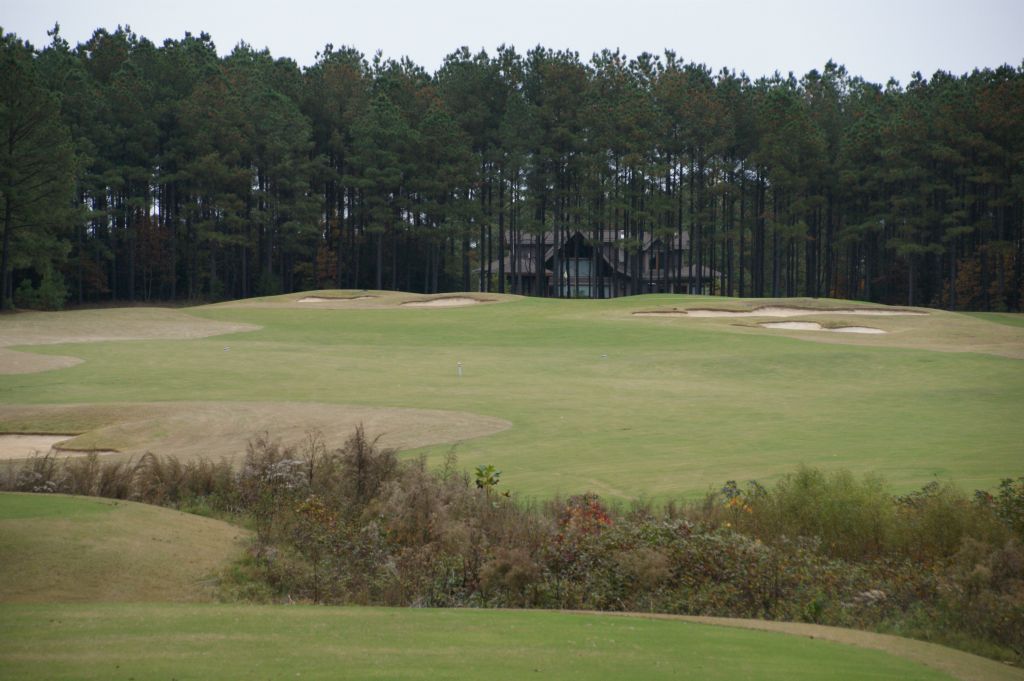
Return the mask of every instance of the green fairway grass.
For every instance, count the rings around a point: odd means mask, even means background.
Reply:
[[[769,481],[801,464],[885,475],[896,491],[907,491],[935,479],[953,480],[967,490],[993,487],[1001,478],[1020,474],[1024,438],[1024,360],[1024,329],[939,310],[915,317],[840,317],[823,312],[809,318],[827,325],[866,325],[889,331],[884,335],[773,331],[758,327],[756,319],[638,318],[632,312],[687,307],[753,306],[749,300],[659,295],[599,301],[527,299],[487,294],[500,302],[460,308],[414,309],[398,307],[402,294],[381,294],[374,299],[329,304],[335,309],[296,304],[297,295],[195,308],[189,314],[209,320],[263,327],[256,331],[192,340],[148,340],[31,346],[30,351],[83,358],[82,365],[40,373],[0,376],[0,402],[15,405],[160,402],[185,400],[307,402],[453,410],[506,419],[513,424],[507,431],[461,443],[456,450],[463,468],[489,462],[503,471],[502,487],[540,496],[589,490],[611,498],[695,496],[730,479]],[[60,433],[61,422],[18,418],[16,426]],[[439,463],[451,447],[443,443],[408,452]],[[849,301],[778,301],[825,308],[850,307]],[[0,429],[12,429],[0,405]]]
[[[90,516],[107,514],[121,507],[121,503],[108,500],[59,495],[0,493],[0,522],[19,521],[30,519],[71,517],[88,522],[94,520]]]
[[[249,533],[223,522],[133,502],[59,495],[0,493],[0,603],[25,602],[195,601],[212,599],[217,573],[242,551],[240,540]]]
[[[96,680],[203,679],[421,679],[428,680],[615,679],[689,679],[705,681],[748,679],[790,681],[827,679],[841,680],[902,681],[951,679],[946,674],[886,653],[794,636],[670,621],[547,612],[292,607],[144,605],[0,605],[0,676],[5,679]]]
[[[1024,314],[1018,313],[979,312],[970,312],[969,315],[992,322],[1004,324],[1012,326],[1024,327]]]

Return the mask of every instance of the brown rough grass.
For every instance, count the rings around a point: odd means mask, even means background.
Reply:
[[[184,461],[196,458],[237,460],[244,456],[246,442],[256,434],[266,431],[286,444],[299,444],[310,430],[320,430],[328,446],[339,446],[361,423],[370,437],[380,436],[380,445],[401,450],[465,440],[499,432],[512,426],[507,420],[464,412],[307,403],[263,402],[167,402],[158,403],[60,405],[0,405],[0,432],[17,433],[50,432],[78,433],[77,437],[60,444],[63,450],[116,450],[126,456],[149,452],[175,456]]]
[[[109,341],[167,339],[193,339],[238,332],[256,330],[261,327],[249,324],[221,322],[198,318],[176,309],[139,307],[51,312],[24,312],[4,316],[0,328],[0,374],[30,373],[73,366],[83,361],[75,357],[39,355],[11,350],[10,346],[20,346]]]

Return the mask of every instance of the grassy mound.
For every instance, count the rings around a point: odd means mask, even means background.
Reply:
[[[83,497],[2,493],[0,501],[0,603],[169,601],[184,602],[207,600],[213,595],[210,578],[239,552],[244,531],[226,523],[144,504]]]
[[[944,673],[883,652],[781,634],[650,619],[529,611],[409,610],[347,608],[142,605],[103,606],[6,606],[0,606],[0,659],[6,679],[210,679],[300,678],[305,679],[525,679],[660,679],[797,681],[807,679],[922,681],[953,678]]]

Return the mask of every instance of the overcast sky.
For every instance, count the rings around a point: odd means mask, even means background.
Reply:
[[[928,76],[939,69],[961,74],[980,66],[1021,65],[1024,53],[1024,0],[869,0],[837,2],[826,0],[733,0],[725,3],[706,0],[601,0],[562,2],[555,0],[516,0],[501,3],[482,0],[364,0],[247,2],[208,0],[1,0],[0,25],[40,47],[48,43],[46,31],[59,21],[64,38],[73,45],[87,39],[95,28],[125,25],[158,43],[187,32],[209,32],[222,55],[241,40],[308,66],[326,43],[354,46],[369,56],[379,48],[387,58],[406,56],[433,73],[448,53],[463,45],[492,52],[500,44],[514,45],[521,53],[536,45],[578,51],[584,60],[603,48],[619,48],[628,55],[672,49],[684,59],[705,63],[716,70],[726,66],[756,77],[777,71],[801,75],[831,59],[870,81],[886,82],[891,76],[904,83],[918,70]]]

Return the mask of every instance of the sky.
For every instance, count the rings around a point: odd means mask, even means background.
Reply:
[[[830,59],[847,67],[847,72],[881,84],[893,78],[905,84],[916,70],[928,76],[940,69],[960,75],[976,68],[1024,63],[1024,0],[869,0],[834,2],[827,0],[675,0],[599,0],[563,2],[556,0],[516,0],[500,3],[483,0],[361,0],[218,1],[214,0],[0,0],[0,27],[42,47],[50,41],[45,32],[59,21],[63,37],[73,45],[88,39],[95,28],[126,25],[155,42],[207,31],[223,55],[243,40],[258,49],[267,47],[275,57],[290,57],[303,66],[313,63],[325,44],[353,46],[369,56],[380,49],[389,58],[407,57],[433,73],[448,54],[463,46],[492,53],[500,44],[513,45],[522,53],[537,45],[576,51],[585,60],[603,48],[618,49],[630,56],[673,49],[683,60],[704,63],[716,71],[725,67],[757,77],[778,72],[800,75],[821,67]]]

